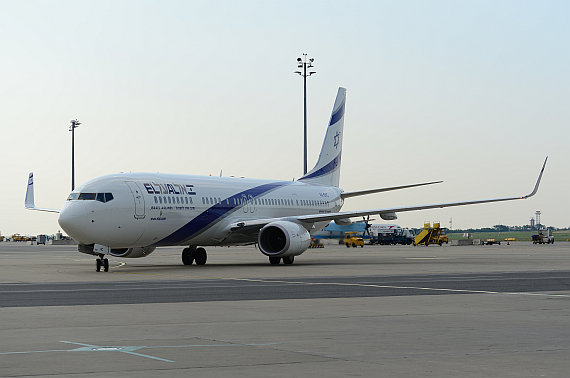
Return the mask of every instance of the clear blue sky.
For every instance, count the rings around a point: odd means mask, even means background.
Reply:
[[[1,161],[0,233],[52,233],[58,230],[57,215],[25,211],[23,205],[28,171],[35,171],[36,205],[59,209],[70,191],[70,119],[78,117],[83,124],[77,130],[77,184],[107,173],[139,171],[217,175],[222,168],[225,175],[281,179],[299,178],[302,168],[302,79],[295,74],[297,57],[304,52],[315,58],[316,74],[309,79],[309,167],[316,161],[338,85],[348,88],[341,186],[348,191],[442,179],[445,184],[347,200],[346,210],[522,195],[531,190],[545,155],[551,156],[540,192],[532,200],[401,214],[398,224],[420,228],[424,220],[439,220],[446,225],[452,216],[454,228],[526,223],[538,208],[546,225],[569,227],[570,97],[569,1],[54,1],[0,1],[0,115]]]

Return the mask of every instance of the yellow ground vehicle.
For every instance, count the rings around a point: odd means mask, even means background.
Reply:
[[[311,238],[311,242],[309,246],[309,248],[324,248],[324,246],[320,239]]]
[[[32,239],[26,236],[23,236],[19,234],[15,233],[17,234],[14,234],[9,238],[13,241],[29,241]]]
[[[447,244],[449,243],[449,239],[447,235],[445,234],[440,234],[438,240],[438,244],[442,245],[441,244],[443,243]]]
[[[500,245],[501,243],[500,241],[493,238],[491,238],[484,241],[483,240],[483,245],[496,245],[494,244]]]
[[[345,232],[345,236],[344,243],[347,247],[358,247],[356,246],[364,247],[364,240],[361,236],[361,232],[351,231],[349,232]]]
[[[448,244],[449,240],[447,235],[443,234],[443,230],[440,226],[440,222],[434,222],[433,227],[431,227],[431,222],[424,222],[424,228],[415,238],[413,242],[413,246],[419,245],[423,245],[427,246],[430,244],[439,244],[440,246],[444,243]]]

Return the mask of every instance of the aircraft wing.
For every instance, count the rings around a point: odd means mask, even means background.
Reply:
[[[29,177],[26,194],[25,201],[25,208],[29,210],[33,210],[58,213],[60,212],[60,210],[54,209],[39,208],[35,207],[34,200],[34,193],[33,176],[33,172],[29,173]]]
[[[344,192],[340,194],[342,199],[358,196],[376,193],[396,190],[415,187],[428,185],[440,183],[444,181],[435,181],[433,182],[422,183],[407,185],[399,186],[382,188],[365,190],[349,192]]]
[[[289,217],[251,220],[241,222],[237,222],[231,225],[231,230],[236,231],[240,229],[255,228],[260,228],[269,223],[280,220],[290,221],[304,223],[308,225],[313,223],[325,221],[378,214],[388,216],[386,219],[390,219],[389,216],[400,212],[460,206],[475,204],[498,202],[531,198],[536,194],[545,168],[548,157],[545,160],[533,190],[532,192],[526,195],[522,196],[488,199],[468,201],[433,204],[403,207],[384,208],[356,211],[352,211],[322,214],[313,214]]]

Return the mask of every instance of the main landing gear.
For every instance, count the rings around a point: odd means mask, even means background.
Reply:
[[[100,258],[96,260],[96,271],[99,272],[103,266],[104,271],[107,272],[109,271],[109,262],[107,258],[106,257],[105,259],[103,254],[100,254],[99,257]]]
[[[207,253],[205,249],[201,247],[197,248],[195,246],[191,246],[191,247],[183,249],[182,254],[182,261],[184,265],[192,265],[195,261],[196,265],[202,265],[206,264],[207,260]]]
[[[294,256],[287,256],[283,257],[269,257],[269,261],[271,265],[279,265],[282,259],[285,265],[289,265],[293,264],[294,260]]]

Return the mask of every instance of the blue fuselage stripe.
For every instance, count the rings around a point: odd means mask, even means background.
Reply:
[[[210,227],[228,215],[237,208],[244,205],[243,198],[250,200],[262,195],[272,190],[282,187],[292,182],[275,182],[262,185],[243,191],[231,196],[219,203],[207,209],[176,231],[154,244],[156,246],[160,246],[175,245],[194,236]],[[234,205],[234,200],[238,204]]]

